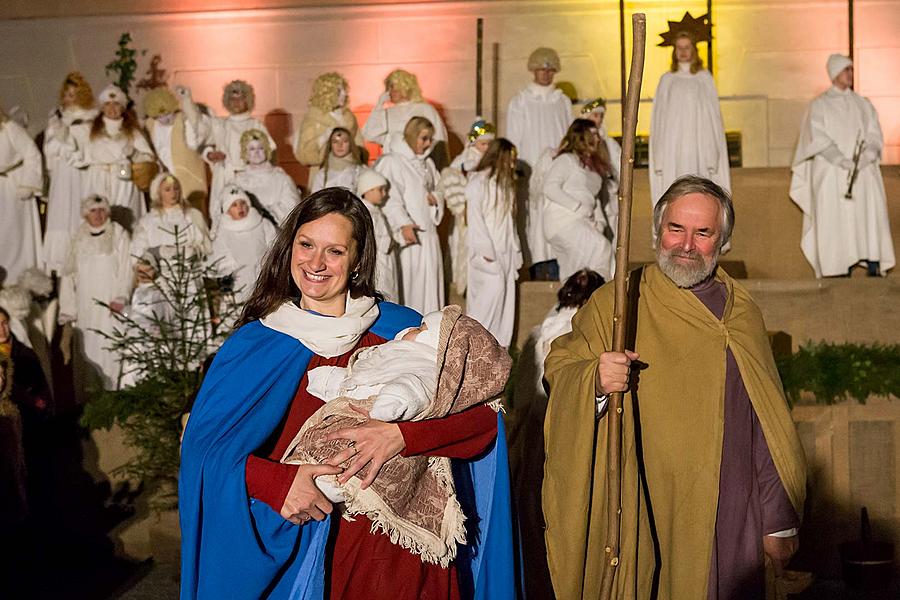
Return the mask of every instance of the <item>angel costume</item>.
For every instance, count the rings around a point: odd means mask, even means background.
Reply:
[[[295,156],[300,164],[311,167],[318,167],[322,161],[325,151],[325,147],[333,130],[339,127],[350,131],[354,143],[361,147],[363,142],[355,115],[348,108],[341,106],[329,112],[314,106],[310,106],[292,140],[292,145]]]
[[[801,249],[818,277],[846,275],[851,267],[861,261],[869,261],[871,275],[883,273],[896,265],[880,163],[884,142],[877,114],[872,103],[849,88],[842,90],[833,86],[812,101],[804,121],[792,168],[793,173],[790,196],[803,212]],[[835,54],[829,61],[829,70],[839,72],[851,64],[848,58]],[[858,163],[858,173],[848,199],[849,179],[853,166],[852,158],[858,146],[862,147]]]
[[[421,313],[433,312],[443,307],[445,302],[444,291],[443,262],[437,228],[443,217],[444,211],[443,200],[438,196],[436,206],[428,205],[427,195],[434,192],[438,176],[437,171],[428,153],[416,155],[406,142],[397,145],[392,153],[383,155],[373,167],[390,182],[390,197],[382,210],[397,238],[402,225],[414,224],[417,228],[418,243],[403,246],[400,251],[403,303]]]
[[[451,306],[435,314],[442,315],[437,332],[430,328],[418,336],[432,336],[437,333],[437,360],[430,365],[434,370],[427,382],[403,375],[404,357],[416,352],[423,354],[417,371],[426,367],[425,362],[431,362],[431,347],[418,341],[405,343],[424,346],[420,351],[398,346],[392,351],[371,355],[364,349],[352,358],[348,369],[352,379],[359,364],[361,372],[358,382],[369,384],[384,379],[370,362],[397,363],[393,369],[400,377],[381,389],[378,396],[386,394],[392,385],[400,384],[393,391],[403,398],[386,402],[394,409],[407,403],[411,399],[431,392],[431,379],[436,378],[436,393],[431,393],[426,406],[403,413],[418,421],[441,418],[488,402],[496,411],[500,409],[499,396],[503,391],[512,363],[508,354],[477,321],[462,315],[459,306]],[[395,456],[384,465],[375,481],[366,490],[360,489],[361,478],[355,477],[343,485],[345,504],[343,515],[348,519],[361,513],[373,522],[372,530],[384,532],[396,544],[421,557],[423,562],[448,566],[456,557],[458,545],[466,543],[465,517],[458,500],[450,460],[444,457],[411,457]],[[377,397],[361,401],[343,397],[328,402],[306,421],[284,454],[282,461],[289,464],[318,464],[348,447],[348,440],[324,441],[326,434],[363,422],[366,418],[349,408],[353,404],[359,404],[368,409],[380,402]]]
[[[253,289],[259,274],[262,260],[277,234],[276,228],[253,207],[243,190],[235,187],[228,187],[225,192],[228,199],[222,204],[223,212],[218,230],[212,244],[211,263],[222,276],[232,275],[234,279],[233,286],[236,302],[242,304],[246,301]],[[242,219],[236,220],[227,213],[231,205],[240,200],[244,200],[249,206],[248,214]]]
[[[263,216],[269,218],[275,226],[280,226],[286,217],[300,201],[300,194],[292,178],[280,167],[265,162],[258,165],[250,165],[236,173],[231,183],[248,192],[260,204],[256,207],[267,211]],[[220,193],[215,202],[219,215],[223,214],[222,209],[223,194]],[[214,230],[218,221],[218,217],[214,222]]]
[[[385,154],[395,152],[406,145],[403,136],[404,128],[410,119],[417,116],[427,118],[435,128],[433,138],[435,144],[442,141],[446,143],[448,138],[446,128],[437,110],[431,104],[424,102],[404,101],[386,108],[384,107],[387,97],[383,94],[362,128],[362,134],[365,139],[381,145]]]
[[[5,271],[0,276],[0,283],[8,285],[18,280],[23,271],[39,265],[41,261],[41,234],[38,210],[33,196],[41,191],[43,184],[41,155],[36,145],[24,128],[12,120],[1,120],[4,115],[0,111],[0,241],[0,270]]]
[[[398,302],[400,295],[399,290],[398,263],[397,251],[399,247],[380,204],[376,205],[366,199],[366,193],[376,187],[387,186],[388,182],[380,173],[368,168],[362,168],[360,172],[357,184],[356,195],[362,200],[372,219],[376,243],[375,288],[390,302]]]
[[[46,229],[43,245],[43,256],[48,274],[52,271],[61,272],[66,262],[70,239],[79,228],[82,222],[80,203],[88,194],[88,178],[86,169],[75,168],[72,163],[79,150],[79,144],[88,139],[90,127],[97,113],[96,109],[84,109],[76,106],[66,109],[55,109],[51,112],[45,132],[43,149],[50,181],[47,203]]]
[[[364,166],[354,160],[351,153],[344,157],[339,157],[329,154],[328,159],[327,169],[318,169],[312,179],[312,183],[310,189],[312,193],[328,187],[341,187],[355,193],[358,175]]]
[[[729,160],[723,124],[716,87],[711,74],[705,68],[691,74],[690,63],[680,63],[677,71],[663,73],[653,100],[649,156],[649,168],[652,206],[655,206],[662,195],[677,178],[684,175],[695,175],[710,179],[730,192]]]
[[[111,333],[116,322],[110,310],[96,302],[127,304],[130,297],[133,273],[129,251],[130,240],[127,232],[118,224],[108,219],[103,225],[94,228],[84,221],[72,240],[69,255],[60,280],[60,322],[72,322],[78,333],[79,348],[75,352],[75,379],[84,389],[99,377],[103,389],[116,389],[121,363],[115,354],[106,348],[111,344],[100,332]]]
[[[466,245],[468,250],[468,285],[466,314],[479,321],[505,348],[511,345],[515,318],[516,300],[516,280],[523,261],[512,213],[515,200],[513,190],[501,190],[496,178],[488,178],[487,171],[480,171],[473,174],[466,187],[467,208],[466,213],[468,225]],[[513,197],[503,199],[501,194],[507,194]]]

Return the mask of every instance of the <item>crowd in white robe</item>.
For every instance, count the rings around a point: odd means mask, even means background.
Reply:
[[[61,89],[60,106],[50,114],[40,150],[23,127],[0,112],[0,263],[7,287],[34,266],[59,276],[59,322],[77,328],[81,370],[93,367],[104,387],[115,387],[121,369],[96,331],[108,330],[113,319],[109,308],[149,303],[155,277],[167,277],[162,265],[176,226],[184,243],[229,281],[237,305],[249,298],[266,252],[279,227],[302,198],[294,179],[275,162],[276,142],[256,115],[254,89],[244,81],[229,82],[223,90],[224,117],[195,101],[189,88],[155,89],[144,96],[145,121],[138,123],[125,91],[106,85],[94,104],[87,81],[72,72]],[[605,101],[587,102],[577,114],[597,143],[590,156],[565,146],[578,122],[570,100],[552,81],[562,64],[554,50],[540,47],[528,59],[533,78],[508,102],[505,137],[516,147],[519,180],[514,189],[501,187],[491,165],[482,164],[492,143],[502,140],[493,126],[478,117],[469,131],[466,148],[441,171],[448,134],[439,110],[425,99],[414,74],[396,69],[385,79],[385,89],[362,128],[348,107],[348,82],[338,73],[325,73],[315,81],[308,111],[290,140],[290,149],[309,172],[309,192],[340,186],[359,195],[372,216],[377,246],[376,282],[385,297],[427,314],[444,306],[450,289],[466,297],[467,309],[505,345],[512,344],[519,270],[552,265],[560,281],[586,268],[609,280],[613,272],[621,148],[604,127]],[[882,274],[895,266],[880,166],[884,140],[873,105],[838,82],[840,72],[852,66],[847,57],[830,58],[828,70],[835,85],[812,102],[796,150],[791,196],[805,214],[801,246],[817,276],[845,275],[857,263],[867,264],[871,273]],[[671,70],[663,75],[656,90],[651,121],[649,178],[653,203],[682,174],[702,175],[730,189],[729,156],[713,77],[686,48],[676,49]],[[168,177],[177,180],[181,196],[176,206],[159,204],[159,187]],[[108,216],[100,225],[89,221],[87,213],[101,203]],[[35,196],[48,202],[43,234]],[[380,158],[370,162],[363,141],[380,146]],[[139,176],[148,165],[160,173],[150,184]],[[445,258],[439,230],[448,234]],[[152,277],[140,271],[149,263]]]

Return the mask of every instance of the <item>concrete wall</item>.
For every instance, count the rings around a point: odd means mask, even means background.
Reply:
[[[351,83],[351,106],[363,120],[380,93],[382,77],[395,66],[416,71],[427,97],[441,106],[452,131],[462,137],[475,115],[474,78],[476,17],[485,18],[485,114],[490,116],[492,81],[490,63],[492,43],[499,43],[498,115],[502,130],[504,109],[511,95],[529,80],[524,61],[535,45],[548,45],[560,50],[564,68],[558,79],[572,83],[579,98],[603,96],[613,99],[608,120],[611,132],[618,130],[619,62],[618,3],[613,1],[506,1],[389,3],[340,1],[317,7],[312,0],[223,0],[210,2],[161,0],[93,1],[11,0],[0,9],[0,43],[0,97],[6,106],[21,104],[32,114],[34,133],[41,129],[65,72],[81,69],[98,89],[105,83],[104,65],[112,59],[119,33],[131,31],[137,48],[148,49],[138,70],[142,75],[152,55],[160,53],[171,83],[191,84],[197,98],[218,108],[222,83],[239,76],[257,86],[258,111],[281,138],[286,137],[304,111],[313,78],[322,71],[341,70]],[[743,132],[745,167],[788,165],[807,101],[828,86],[824,65],[828,53],[846,51],[848,41],[846,4],[844,0],[715,1],[715,71],[727,128]],[[900,163],[900,43],[894,34],[900,27],[900,13],[894,0],[856,1],[857,90],[871,97],[879,111],[887,140],[886,163]],[[647,12],[649,39],[640,130],[649,130],[650,98],[670,59],[668,50],[654,47],[668,19],[679,20],[685,9],[697,16],[705,11],[705,2],[652,1],[626,3],[627,10]],[[221,10],[252,7],[258,10]]]

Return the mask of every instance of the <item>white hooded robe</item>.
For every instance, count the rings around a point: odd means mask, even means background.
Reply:
[[[884,185],[879,165],[884,142],[877,114],[870,101],[849,89],[842,91],[834,86],[813,100],[804,121],[792,168],[791,198],[803,211],[801,249],[818,277],[846,275],[852,266],[863,260],[879,261],[882,273],[890,269],[896,264],[890,229]],[[859,169],[850,200],[845,197],[848,188],[850,172],[839,164],[833,164],[825,157],[830,147],[835,146],[839,153],[834,155],[851,161],[858,141],[864,143],[862,157],[868,164]]]
[[[11,119],[0,123],[0,267],[5,273],[5,279],[0,273],[0,281],[4,285],[12,285],[23,271],[41,265],[41,235],[39,214],[33,196],[40,192],[43,184],[41,155],[37,147],[25,129]]]

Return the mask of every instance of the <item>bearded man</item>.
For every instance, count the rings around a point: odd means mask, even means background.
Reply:
[[[708,599],[765,598],[764,561],[769,556],[777,573],[799,546],[797,535],[805,490],[805,461],[776,370],[760,311],[744,288],[716,266],[718,258],[734,227],[734,209],[728,193],[710,180],[690,175],[676,180],[654,208],[654,225],[658,237],[657,264],[643,268],[640,278],[633,351],[612,352],[614,286],[601,287],[575,316],[572,332],[556,340],[544,365],[551,392],[545,423],[546,460],[543,493],[548,561],[556,595],[561,598],[597,598],[607,556],[607,451],[606,398],[609,393],[631,390],[623,405],[621,542],[614,584],[614,598]]]

